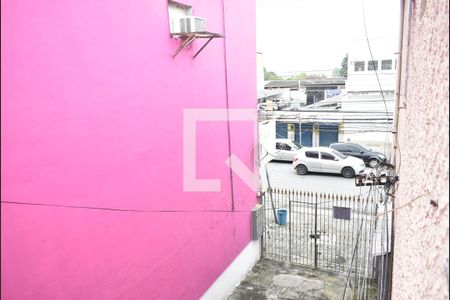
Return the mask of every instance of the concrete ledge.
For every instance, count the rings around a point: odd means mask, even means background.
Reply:
[[[251,241],[237,257],[233,261],[228,267],[208,289],[200,299],[203,300],[222,300],[227,298],[240,283],[244,279],[247,274],[253,267],[260,257],[260,241]]]

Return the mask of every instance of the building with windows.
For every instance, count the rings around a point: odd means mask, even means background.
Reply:
[[[343,114],[337,110],[333,109],[312,110],[302,109],[303,110],[293,112],[285,111],[272,112],[267,114],[275,124],[276,139],[289,139],[303,146],[310,147],[315,147],[322,146],[327,147],[332,143],[341,141],[341,130],[343,119]]]
[[[276,80],[268,82],[265,86],[266,95],[276,95],[277,99],[284,104],[284,108],[287,110],[293,110],[300,109],[300,107],[313,105],[327,99],[340,95],[345,88],[345,79],[341,78],[328,78],[324,79],[294,80]]]
[[[394,111],[395,88],[397,71],[397,59],[398,37],[389,37],[387,38],[376,38],[370,39],[370,50],[366,39],[356,40],[349,46],[348,61],[348,77],[346,81],[346,94],[341,100],[341,105],[344,116],[342,130],[342,140],[360,143],[383,152],[391,151],[391,135]]]
[[[371,53],[366,40],[356,40],[349,45],[348,62],[348,76],[347,80],[341,79],[304,80],[298,82],[298,89],[304,91],[307,97],[307,105],[295,112],[274,112],[273,116],[276,120],[276,138],[287,138],[305,146],[328,146],[332,143],[339,142],[353,142],[383,153],[390,157],[392,124],[393,123],[397,59],[396,49],[398,42],[396,37],[371,39]],[[266,88],[281,88],[281,83],[271,82]]]
[[[306,105],[306,99],[307,97],[304,89],[300,87],[300,81],[296,80],[273,80],[275,81],[270,81],[265,84],[264,97],[260,100],[264,102],[268,100],[273,102],[277,104],[278,109],[284,109],[288,110],[298,108],[302,106]]]
[[[307,96],[306,105],[313,105],[326,99],[340,95],[345,88],[345,78],[328,78],[326,79],[304,80],[303,79],[300,83],[301,88],[303,88]]]
[[[193,171],[200,178],[220,181],[219,191],[185,190],[183,145],[189,141],[183,130],[185,109],[256,108],[255,1],[205,1],[201,0],[157,1],[62,1],[2,0],[1,21],[1,107],[2,158],[1,171],[1,298],[10,300],[27,299],[43,300],[88,299],[224,299],[259,257],[259,241],[252,241],[251,212],[257,202],[256,193],[238,176],[230,176],[230,168],[224,163],[233,153],[248,167],[254,166],[254,124],[250,122],[203,121],[197,124],[197,160]]]

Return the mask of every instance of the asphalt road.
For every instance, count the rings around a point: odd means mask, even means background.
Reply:
[[[270,162],[267,166],[269,176],[270,184],[273,187],[295,189],[318,192],[343,194],[348,195],[358,195],[368,190],[368,187],[362,187],[362,188],[355,186],[355,180],[351,179],[345,178],[338,174],[310,173],[302,176],[297,174],[295,170],[292,168],[292,164],[288,162]],[[262,174],[262,180],[267,182],[264,171]],[[366,172],[371,171],[367,167]]]

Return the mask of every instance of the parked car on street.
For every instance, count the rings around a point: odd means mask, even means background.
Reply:
[[[325,147],[304,147],[298,151],[298,152],[294,158],[293,166],[299,175],[304,175],[310,172],[332,173],[339,174],[347,178],[351,178],[358,174],[363,173],[365,168],[365,164],[363,160],[355,157],[345,155],[333,149]]]
[[[354,143],[332,143],[329,147],[342,153],[342,154],[351,156],[359,158],[363,160],[368,167],[375,168],[381,162],[386,162],[386,157],[382,153],[376,152],[371,149],[368,149],[358,144]]]
[[[289,161],[293,161],[294,157],[302,147],[302,146],[297,143],[296,142],[289,139],[277,139],[275,140],[276,144],[276,150],[274,154],[273,155],[273,159],[276,160]]]

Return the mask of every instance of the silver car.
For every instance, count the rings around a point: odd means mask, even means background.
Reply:
[[[351,178],[358,174],[363,173],[365,168],[365,164],[363,160],[355,157],[345,155],[331,148],[321,147],[309,148],[305,147],[299,150],[298,154],[294,157],[293,166],[299,175],[304,175],[310,172],[316,172],[340,174],[344,177]]]
[[[276,144],[276,149],[275,153],[272,154],[274,160],[290,161],[291,162],[293,161],[295,156],[301,148],[301,146],[295,142],[291,140],[287,139],[277,139],[275,140]]]

